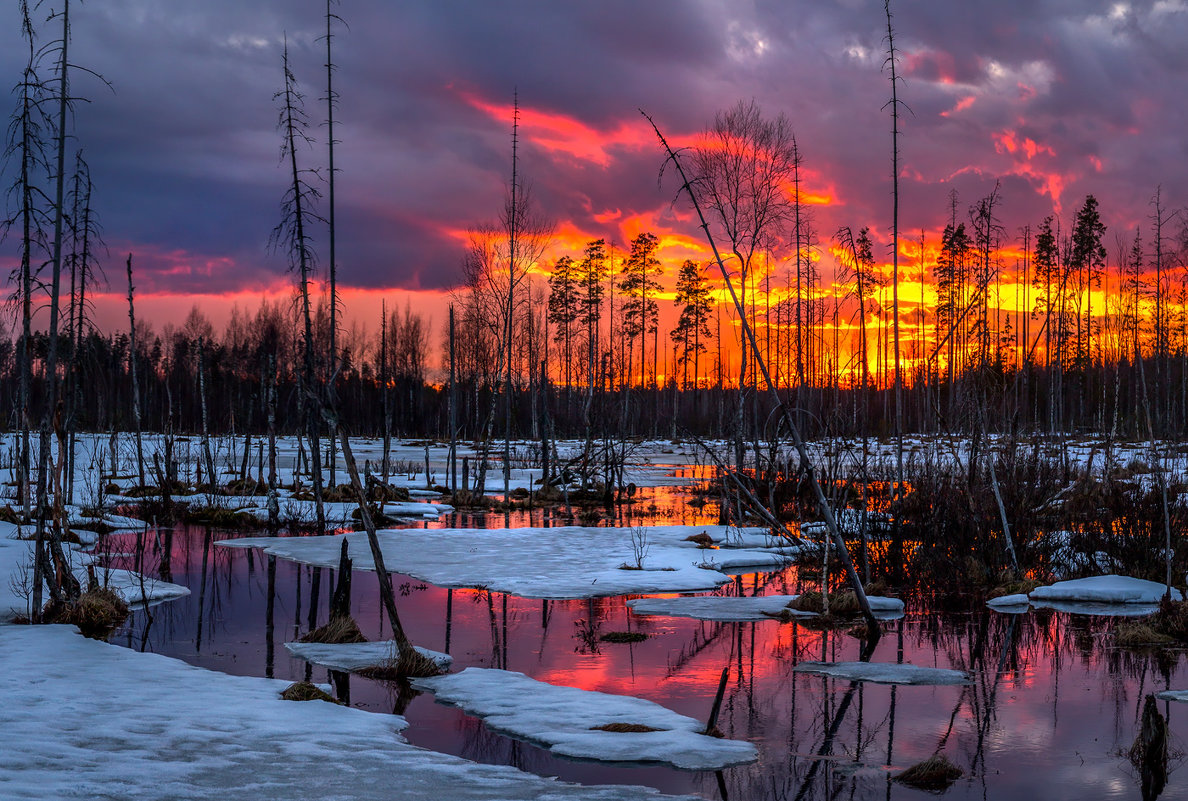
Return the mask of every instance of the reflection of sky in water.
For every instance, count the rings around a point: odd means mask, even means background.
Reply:
[[[925,614],[913,607],[905,621],[887,624],[873,658],[879,662],[903,660],[917,665],[974,670],[977,680],[969,687],[889,687],[792,673],[797,660],[857,660],[860,642],[842,631],[824,635],[799,625],[770,622],[724,624],[674,618],[631,616],[623,598],[547,602],[467,590],[451,593],[394,575],[403,624],[416,643],[453,654],[456,670],[467,666],[504,667],[550,682],[648,698],[685,714],[705,719],[723,666],[732,669],[718,726],[729,736],[751,740],[760,747],[760,762],[722,772],[731,799],[922,798],[920,792],[888,782],[888,763],[897,771],[941,751],[967,772],[946,798],[1058,799],[1140,798],[1138,778],[1119,751],[1133,742],[1145,693],[1188,685],[1181,661],[1108,650],[1110,621],[1042,611],[1014,617],[979,608],[964,614]],[[266,638],[267,562],[251,551],[210,548],[203,581],[203,532],[199,529],[182,529],[173,543],[173,581],[192,588],[191,596],[156,608],[147,648],[230,674],[267,675],[269,660]],[[657,767],[620,767],[556,759],[540,749],[493,733],[479,722],[422,694],[403,708],[412,725],[405,736],[426,747],[586,783],[641,783],[718,799],[718,777]],[[303,679],[307,666],[287,654],[282,643],[307,630],[313,570],[277,561],[272,674],[281,679]],[[704,523],[715,508],[695,509],[678,492],[644,491],[623,522]],[[369,640],[384,637],[373,574],[355,573],[354,612]],[[728,594],[795,593],[803,589],[794,568],[777,575],[743,575],[719,591]],[[352,678],[351,703],[378,712],[390,712],[408,701],[387,685]],[[458,514],[426,527],[505,525],[505,515]],[[634,645],[599,642],[602,633],[624,630],[646,631],[651,638]],[[1161,704],[1170,714],[1173,752],[1184,749],[1181,725],[1187,711]],[[1173,772],[1164,799],[1188,796],[1188,780]],[[543,525],[543,512],[537,510],[508,517],[510,525]],[[323,623],[330,594],[329,573],[323,570],[318,604]],[[140,648],[140,615],[134,628],[112,639]],[[326,670],[313,669],[314,681],[327,681]]]

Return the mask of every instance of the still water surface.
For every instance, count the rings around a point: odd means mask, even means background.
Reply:
[[[545,602],[477,590],[445,590],[394,574],[403,625],[416,644],[453,654],[455,671],[471,666],[516,670],[543,681],[647,698],[690,716],[706,719],[723,668],[729,668],[728,686],[718,726],[729,737],[749,740],[760,748],[759,762],[714,773],[687,772],[656,766],[614,766],[556,758],[537,747],[507,738],[460,711],[390,684],[351,677],[349,703],[374,712],[404,714],[411,723],[404,736],[423,747],[577,782],[639,784],[716,799],[923,799],[924,793],[890,781],[893,773],[941,752],[966,772],[945,796],[952,799],[1141,799],[1137,772],[1122,753],[1135,740],[1145,693],[1188,686],[1181,653],[1139,654],[1112,648],[1107,619],[1043,611],[1003,616],[972,602],[959,612],[933,609],[925,592],[908,593],[906,618],[886,624],[872,660],[971,670],[976,682],[966,687],[894,687],[793,673],[800,660],[858,660],[860,641],[844,632],[825,633],[783,622],[723,623],[631,615],[624,597]],[[152,622],[141,612],[112,640],[227,673],[328,682],[328,671],[290,657],[282,645],[308,631],[315,569],[277,560],[270,628],[268,560],[252,550],[213,548],[212,542],[238,535],[179,525],[172,541],[172,581],[191,588],[191,596],[152,609]],[[645,522],[700,524],[717,520],[713,505],[698,509],[677,489],[644,490],[616,524]],[[552,511],[532,510],[509,515],[457,513],[418,527],[491,527],[564,524]],[[720,594],[793,594],[813,587],[792,566],[778,573],[740,575]],[[354,579],[354,614],[368,639],[387,639],[373,574],[359,572]],[[1172,733],[1172,774],[1162,798],[1188,798],[1188,776],[1175,769],[1182,763],[1188,708],[1161,703]],[[606,632],[629,630],[650,635],[640,644],[612,644],[598,640]],[[331,571],[321,571],[316,622],[326,622]],[[132,538],[114,543],[114,551],[131,551]],[[144,567],[152,573],[160,557],[150,554]],[[128,557],[114,556],[113,566],[130,566]]]

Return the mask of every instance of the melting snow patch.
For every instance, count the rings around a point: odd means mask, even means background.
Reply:
[[[0,621],[10,620],[17,615],[27,615],[31,611],[28,589],[31,585],[34,542],[29,540],[0,539]],[[96,576],[100,584],[116,591],[129,605],[142,604],[152,605],[189,595],[191,590],[182,586],[144,576],[143,583],[140,575],[127,570],[96,568]],[[88,579],[86,567],[97,560],[93,555],[79,553],[76,546],[67,544],[64,553],[71,562],[73,571],[85,590]]]
[[[1037,588],[1030,593],[1030,600],[1049,601],[1082,602],[1105,604],[1158,604],[1167,591],[1167,585],[1130,577],[1114,575],[1106,575],[1058,582],[1048,586]],[[1172,600],[1183,600],[1179,590],[1171,589]]]
[[[371,667],[382,667],[397,660],[400,652],[394,640],[389,641],[334,644],[293,642],[284,644],[286,649],[294,656],[328,669],[349,672]],[[453,660],[451,656],[419,647],[414,647],[417,651],[434,662],[443,669],[447,669]]]
[[[463,672],[446,676],[413,680],[416,687],[432,690],[439,701],[462,707],[464,711],[481,717],[491,727],[521,739],[543,744],[551,751],[562,756],[603,761],[659,762],[690,770],[713,770],[757,760],[757,751],[751,743],[705,736],[702,723],[646,700],[542,683],[517,672],[467,667]],[[609,724],[627,724],[655,731],[609,731],[593,728]]]
[[[1015,612],[1026,611],[1030,604],[1029,598],[1026,594],[1018,593],[993,598],[987,601],[987,606],[998,611],[1009,612]]]
[[[963,671],[923,667],[907,664],[860,662],[802,662],[795,667],[796,672],[820,674],[849,680],[902,685],[963,685],[971,683],[969,674]]]
[[[129,605],[143,604],[152,605],[190,595],[190,590],[186,587],[155,579],[129,571],[120,569],[97,569],[96,572],[99,583],[119,593]],[[85,582],[85,578],[79,577]]]
[[[708,590],[730,581],[720,568],[743,565],[777,568],[786,562],[781,556],[757,549],[731,548],[704,551],[685,538],[704,531],[717,541],[724,538],[725,526],[658,526],[645,528],[647,551],[642,560],[643,569],[622,569],[636,563],[631,528],[577,527],[486,529],[393,530],[379,532],[380,545],[387,568],[447,588],[481,587],[522,597],[560,599],[636,594]],[[228,547],[258,547],[270,554],[301,563],[330,567],[338,565],[342,536],[347,537],[355,569],[374,570],[365,533],[334,536],[227,539],[217,544]]]
[[[0,710],[5,752],[0,764],[0,784],[5,801],[33,801],[47,798],[194,799],[250,798],[265,801],[290,801],[295,798],[350,798],[354,801],[495,801],[502,799],[629,801],[664,797],[653,789],[640,787],[578,786],[528,774],[507,766],[483,765],[408,745],[397,733],[407,725],[403,718],[319,702],[288,702],[278,697],[288,682],[215,673],[158,655],[140,653],[81,637],[71,626],[1,626],[0,631],[0,691],[6,702]]]

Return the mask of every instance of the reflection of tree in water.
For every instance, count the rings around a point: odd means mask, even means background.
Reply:
[[[611,690],[624,681],[638,689],[627,691],[705,720],[721,668],[730,667],[730,677],[718,725],[730,737],[753,740],[761,749],[761,763],[724,770],[721,778],[731,799],[870,799],[887,795],[890,775],[940,750],[965,771],[972,788],[993,796],[1015,771],[1010,744],[1021,710],[1041,732],[1103,762],[1113,761],[1123,783],[1133,772],[1115,750],[1129,746],[1138,728],[1143,694],[1163,689],[1181,673],[1177,651],[1128,651],[1112,647],[1113,620],[1038,609],[1021,616],[1002,615],[973,604],[954,611],[930,610],[927,595],[909,596],[911,618],[888,625],[872,659],[943,665],[972,671],[975,683],[966,687],[926,688],[861,684],[850,693],[850,682],[792,672],[801,660],[854,660],[862,644],[845,632],[821,632],[795,622],[728,623],[632,616],[623,597],[554,601],[521,599],[487,591],[415,590],[415,579],[406,602],[414,608],[413,624],[429,630],[440,648],[447,621],[458,666],[508,667],[561,683],[610,682],[586,688]],[[116,637],[130,647],[164,652],[219,669],[263,675],[269,559],[252,550],[215,548],[213,542],[233,535],[178,525],[170,568],[175,582],[190,587],[193,595],[153,608],[154,622],[146,637],[141,612]],[[447,750],[475,759],[591,782],[603,781],[598,768],[557,759],[544,751],[494,733],[474,719],[462,719]],[[278,559],[274,561],[274,651],[308,622],[315,570]],[[608,767],[615,781],[654,783],[670,792],[698,791],[706,798],[720,797],[716,775]],[[768,593],[795,594],[803,582],[795,567],[773,574],[746,574],[721,587],[715,594],[742,597]],[[409,694],[355,677],[350,688],[355,704],[384,713],[406,706]],[[633,629],[656,635],[638,646],[607,646],[596,639],[605,631]],[[380,613],[368,594],[355,600],[361,626],[372,633]],[[159,575],[162,538],[148,537],[142,568]],[[134,535],[119,535],[107,547],[111,553],[133,552]],[[280,650],[276,674],[305,669]],[[112,557],[112,567],[131,566]]]

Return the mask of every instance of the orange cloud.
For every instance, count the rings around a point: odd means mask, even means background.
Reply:
[[[644,121],[618,122],[614,127],[601,129],[588,125],[575,117],[521,105],[519,109],[520,136],[542,148],[605,167],[609,166],[612,160],[611,151],[618,148],[639,149],[645,147],[655,147],[655,135]],[[515,112],[514,105],[494,103],[469,92],[456,90],[459,97],[470,106],[503,123],[511,123]]]

